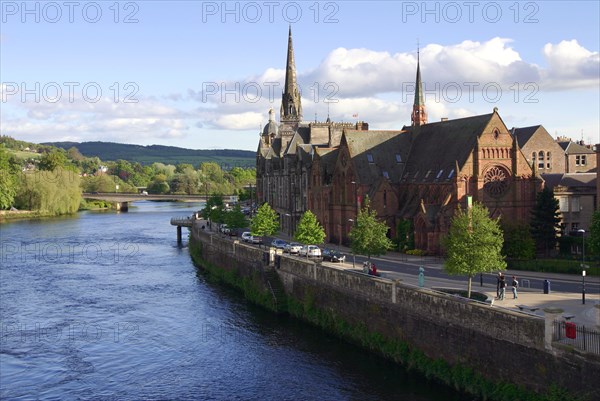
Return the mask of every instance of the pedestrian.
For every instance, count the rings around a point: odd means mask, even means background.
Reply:
[[[502,272],[498,272],[497,279],[497,299],[501,298],[500,297],[500,283],[503,277],[503,276]]]
[[[513,299],[517,299],[518,297],[517,291],[518,285],[519,284],[518,281],[515,276],[512,276],[512,284]]]
[[[500,285],[499,298],[500,300],[504,300],[505,294],[505,290],[507,285],[506,282],[505,277],[502,275],[501,277],[499,287]]]

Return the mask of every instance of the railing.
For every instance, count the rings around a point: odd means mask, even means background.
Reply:
[[[553,341],[572,346],[583,351],[600,355],[600,332],[586,328],[585,326],[562,320],[554,320],[554,326]]]

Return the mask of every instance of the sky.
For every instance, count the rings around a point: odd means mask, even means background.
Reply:
[[[199,1],[1,1],[0,6],[0,134],[31,142],[70,141],[105,141],[147,145],[156,144],[198,149],[257,149],[260,131],[267,122],[271,106],[279,117],[287,51],[288,30],[291,26],[304,121],[325,121],[328,115],[335,121],[367,121],[371,129],[399,129],[410,123],[417,60],[419,56],[429,122],[490,113],[496,106],[507,128],[542,124],[552,136],[565,136],[588,143],[600,143],[600,10],[598,1],[468,1],[446,2],[398,1],[267,1],[245,2]]]

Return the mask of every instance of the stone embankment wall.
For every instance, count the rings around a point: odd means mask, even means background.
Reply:
[[[327,326],[343,324],[349,327],[363,328],[390,343],[400,343],[421,351],[431,360],[442,359],[452,366],[459,365],[472,369],[491,382],[511,383],[538,393],[545,393],[553,384],[585,399],[598,400],[600,396],[597,380],[600,375],[600,359],[593,356],[546,348],[545,343],[545,321],[541,318],[518,312],[513,312],[429,290],[319,264],[312,261],[282,255],[276,271],[283,285],[291,314],[302,315],[291,310],[293,306],[317,311],[319,318],[331,322]],[[264,269],[262,265],[265,250],[239,243],[194,229],[194,237],[203,244],[202,258],[226,270],[235,269],[241,276],[258,278],[257,272]]]

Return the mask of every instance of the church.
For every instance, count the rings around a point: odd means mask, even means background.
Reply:
[[[367,123],[338,123],[330,121],[309,123],[302,120],[302,108],[297,84],[291,30],[289,31],[285,85],[280,112],[280,123],[276,123],[273,109],[269,113],[269,121],[262,131],[257,153],[257,198],[260,203],[267,202],[279,213],[282,232],[292,236],[301,214],[310,209],[325,228],[327,243],[348,244],[348,236],[358,212],[367,195],[379,218],[389,226],[388,237],[395,238],[398,223],[408,221],[413,231],[415,247],[436,255],[441,251],[440,240],[448,231],[451,219],[458,207],[467,207],[467,196],[485,205],[493,216],[509,222],[528,221],[537,193],[543,186],[543,181],[525,158],[515,137],[504,123],[496,108],[487,114],[451,120],[428,122],[426,106],[423,97],[420,63],[417,58],[415,95],[410,125],[396,130],[370,130]]]

